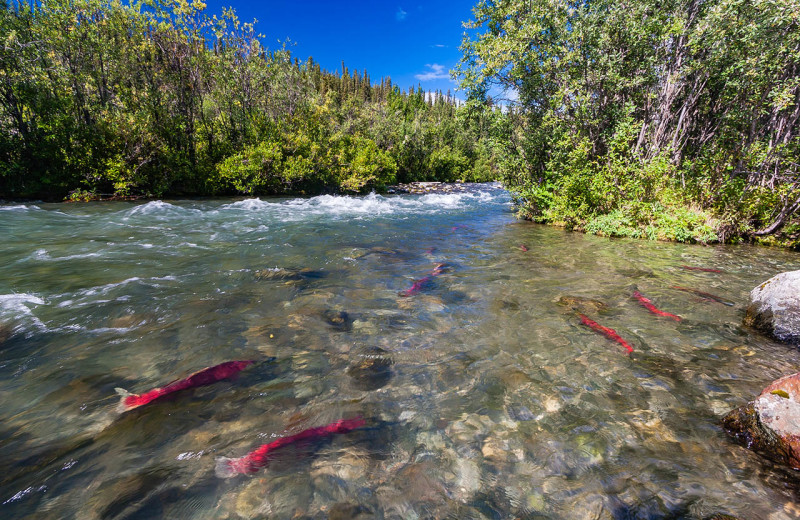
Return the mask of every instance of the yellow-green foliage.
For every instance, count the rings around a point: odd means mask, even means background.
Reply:
[[[215,188],[220,191],[226,191],[231,188],[242,194],[265,193],[280,191],[283,180],[281,174],[283,170],[283,157],[279,144],[272,142],[262,142],[254,146],[247,147],[239,153],[232,155],[217,165],[217,183]]]
[[[327,72],[311,59],[299,63],[285,46],[267,50],[253,24],[240,22],[232,8],[210,17],[203,2],[166,0],[121,3],[115,0],[1,1],[0,7],[0,109],[0,197],[64,198],[75,187],[120,195],[271,194],[331,191],[365,192],[399,180],[453,180],[466,177],[483,180],[497,179],[495,144],[505,140],[504,114],[498,107],[467,111],[449,93],[402,90],[387,78],[375,81],[363,70]]]
[[[395,183],[397,166],[393,159],[387,152],[380,150],[374,141],[368,138],[358,137],[340,140],[340,160],[337,173],[338,184],[343,190],[351,192],[361,192],[372,189],[382,188],[388,184]]]
[[[685,241],[735,240],[743,237],[763,240],[766,233],[786,235],[778,241],[797,240],[787,231],[800,215],[800,138],[797,115],[800,90],[800,32],[797,28],[797,1],[706,0],[702,2],[633,0],[627,1],[509,0],[502,2],[478,2],[462,45],[464,55],[458,70],[472,104],[486,98],[493,85],[512,86],[520,100],[509,117],[516,123],[500,163],[504,183],[514,192],[522,214],[528,218],[615,236],[634,236]]]

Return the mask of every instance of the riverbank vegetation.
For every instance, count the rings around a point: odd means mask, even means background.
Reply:
[[[324,191],[365,192],[391,183],[424,180],[453,181],[482,181],[496,178],[495,137],[507,131],[500,109],[465,110],[450,93],[398,88],[388,77],[375,82],[365,70],[324,71],[312,58],[300,63],[287,48],[266,49],[253,24],[242,23],[231,9],[211,16],[200,1],[160,0],[126,2],[102,0],[0,1],[0,197],[86,200],[101,194],[124,196],[315,193]]]
[[[526,218],[606,235],[704,241],[752,238],[800,246],[800,131],[800,4],[795,0],[652,0],[572,2],[561,0],[479,1],[471,24],[478,34],[463,41],[464,57],[459,71],[472,105],[479,105],[485,94],[498,86],[515,96],[514,131],[503,156],[502,174],[506,184],[516,195]]]

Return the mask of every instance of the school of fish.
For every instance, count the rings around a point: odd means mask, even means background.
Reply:
[[[309,428],[296,433],[280,437],[268,443],[260,445],[249,453],[239,458],[217,457],[215,472],[219,478],[229,478],[239,474],[244,475],[255,473],[269,464],[270,459],[277,450],[298,443],[326,439],[334,435],[347,433],[367,425],[361,416],[353,418],[340,420],[321,426]],[[180,379],[175,380],[161,387],[157,387],[140,394],[134,394],[120,388],[115,389],[121,397],[117,410],[121,413],[158,401],[179,392],[235,378],[239,373],[254,364],[256,360],[232,360],[202,369]],[[581,324],[619,344],[630,354],[634,352],[633,346],[629,343],[614,329],[600,324],[582,313],[577,313]],[[451,267],[440,262],[423,277],[415,280],[409,288],[398,293],[402,297],[412,296],[432,287],[434,278],[448,271]],[[680,317],[657,308],[653,302],[635,289],[632,296],[651,313],[658,316],[680,321]],[[673,286],[673,289],[689,292],[706,299],[727,305],[733,304],[711,294],[685,287]],[[683,265],[683,269],[714,273],[722,273],[718,269],[695,267]],[[530,251],[526,245],[520,244],[519,249],[524,252]],[[466,229],[466,225],[453,226],[453,230]],[[425,252],[432,254],[432,249]]]

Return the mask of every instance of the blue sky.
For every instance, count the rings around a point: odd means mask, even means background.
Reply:
[[[208,14],[219,14],[223,7],[233,7],[242,21],[259,20],[255,28],[265,36],[264,43],[272,49],[279,47],[278,41],[290,40],[292,53],[303,61],[310,55],[328,71],[340,70],[342,59],[350,71],[357,69],[360,73],[365,67],[374,83],[389,75],[394,83],[404,89],[418,84],[425,90],[440,89],[445,92],[449,89],[455,93],[456,83],[449,79],[449,70],[453,68],[460,58],[459,46],[464,32],[462,22],[471,18],[471,9],[478,0],[463,0],[414,2],[372,1],[361,0],[344,2],[311,0],[277,1],[229,0],[206,0]]]

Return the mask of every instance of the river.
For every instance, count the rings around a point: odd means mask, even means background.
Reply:
[[[184,200],[71,204],[0,204],[0,516],[5,519],[284,518],[701,518],[716,513],[775,520],[799,515],[792,472],[775,467],[730,440],[719,425],[722,414],[752,398],[770,381],[798,369],[798,349],[779,344],[741,326],[749,290],[778,272],[800,269],[800,255],[785,251],[744,246],[706,246],[601,238],[515,220],[509,195],[496,185],[481,185],[462,193],[392,196]],[[342,419],[360,418],[366,423],[352,431],[288,445],[252,474],[223,478],[214,474],[218,457],[240,457],[273,440]],[[236,377],[182,391],[120,414],[117,387],[139,394],[229,360],[256,360]],[[623,336],[634,352],[581,323],[581,313]],[[680,321],[652,314],[631,296],[637,290]],[[701,297],[676,286],[713,293],[733,306]]]

